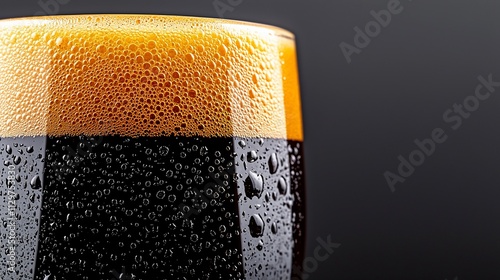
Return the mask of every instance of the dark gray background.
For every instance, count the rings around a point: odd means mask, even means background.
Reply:
[[[223,17],[274,24],[288,29],[296,33],[299,53],[305,126],[308,185],[308,256],[313,257],[318,237],[342,244],[326,261],[320,262],[317,268],[309,267],[311,279],[500,279],[500,109],[500,97],[494,93],[455,131],[441,117],[445,111],[474,93],[478,76],[492,74],[494,80],[500,80],[500,1],[426,1],[401,1],[403,9],[360,54],[353,55],[351,64],[347,63],[338,45],[343,41],[353,45],[356,25],[362,28],[372,19],[369,11],[385,9],[389,1],[383,0],[322,0],[244,0]],[[138,1],[70,0],[68,4],[61,5],[58,14],[89,13],[145,13],[193,15],[218,17],[212,0],[154,0]],[[398,183],[394,194],[390,190],[383,175],[386,170],[396,172],[400,154],[406,158],[416,147],[412,141],[430,137],[432,129],[444,128],[449,138],[403,183]],[[0,17],[30,16],[42,10],[37,1],[1,0]]]

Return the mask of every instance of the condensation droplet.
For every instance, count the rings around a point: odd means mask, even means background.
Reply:
[[[245,180],[244,183],[246,196],[250,198],[255,197],[261,197],[263,190],[263,188],[264,180],[262,176],[250,171],[248,176]]]
[[[20,158],[22,157],[16,156],[15,156],[13,160],[13,163],[16,165],[20,164],[22,159]]]
[[[264,226],[265,226],[264,222],[262,218],[259,214],[255,214],[251,216],[249,225],[250,233],[252,237],[258,237],[263,236],[264,232]]]
[[[274,222],[273,221],[271,228],[272,233],[275,234],[278,232],[278,228],[276,223]]]
[[[261,251],[263,250],[264,246],[264,242],[261,240],[259,240],[257,247],[258,250]],[[259,270],[261,270],[260,268]]]
[[[281,195],[286,195],[288,191],[288,185],[285,179],[286,178],[280,177],[280,179],[278,181],[278,190]]]
[[[256,151],[253,150],[247,153],[247,161],[251,163],[256,161],[258,159],[258,155],[257,155]]]
[[[269,164],[269,169],[271,174],[275,174],[277,172],[279,163],[278,160],[276,153],[273,153],[270,158],[268,162]]]
[[[161,146],[159,149],[159,154],[162,156],[166,156],[169,152],[169,148],[165,146]]]
[[[39,176],[37,175],[35,176],[31,179],[30,184],[33,190],[34,189],[40,189],[42,186],[41,180]]]
[[[157,192],[156,197],[159,199],[163,199],[165,196],[165,191],[161,190]]]

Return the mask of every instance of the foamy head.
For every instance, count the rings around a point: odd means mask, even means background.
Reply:
[[[214,19],[163,16],[115,15],[82,15],[0,20],[0,136],[83,135],[160,136],[164,135],[213,137],[220,136],[269,137],[302,140],[302,129],[294,42],[291,34],[281,29],[261,25]]]

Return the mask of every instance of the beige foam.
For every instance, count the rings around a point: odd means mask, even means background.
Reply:
[[[84,15],[5,20],[0,21],[0,136],[70,135],[177,136],[224,136],[265,137],[302,139],[302,125],[300,121],[300,104],[295,60],[295,47],[290,33],[277,28],[225,20],[181,17],[122,15]]]

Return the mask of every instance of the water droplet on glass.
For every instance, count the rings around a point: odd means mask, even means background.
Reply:
[[[169,148],[165,146],[161,146],[159,149],[159,154],[162,156],[166,156],[169,152]]]
[[[288,191],[288,186],[286,181],[285,178],[281,177],[278,181],[278,189],[280,194],[282,195],[286,195]]]
[[[238,143],[241,148],[242,148],[246,147],[246,142],[244,140],[240,140],[239,143]]]
[[[35,176],[34,176],[30,182],[30,184],[33,190],[34,189],[40,189],[42,186],[41,180],[39,176],[37,175]]]
[[[275,234],[278,232],[278,228],[276,223],[274,222],[273,221],[271,228],[272,233]]]
[[[163,199],[165,196],[165,191],[161,190],[157,192],[156,197],[159,199]]]
[[[264,184],[262,176],[257,174],[253,172],[249,172],[249,176],[245,179],[244,183],[246,196],[250,198],[255,197],[261,197],[263,190],[263,184]]]
[[[258,157],[256,151],[253,150],[247,153],[247,161],[251,163],[256,161]]]
[[[192,234],[190,238],[191,241],[193,242],[197,242],[198,240],[198,235],[196,234]]]
[[[85,212],[85,216],[90,217],[92,216],[92,211],[90,210],[86,210]]]
[[[249,227],[251,236],[254,237],[258,237],[263,236],[264,230],[264,222],[260,215],[258,214],[254,214],[250,219]]]
[[[17,156],[15,156],[13,160],[13,162],[15,165],[19,165],[17,164],[21,163],[21,157]]]
[[[278,168],[278,163],[279,165],[278,159],[276,153],[273,153],[270,158],[268,164],[269,162],[269,166],[270,172],[271,174],[275,174],[277,172]]]
[[[222,232],[226,232],[227,229],[226,228],[224,225],[222,225],[219,227],[219,231]]]
[[[262,250],[264,246],[264,244],[262,240],[259,240],[257,247],[258,250],[261,251],[262,251]],[[260,268],[259,270],[261,270]]]
[[[12,153],[12,149],[10,145],[7,145],[5,150],[7,154],[11,154]]]

